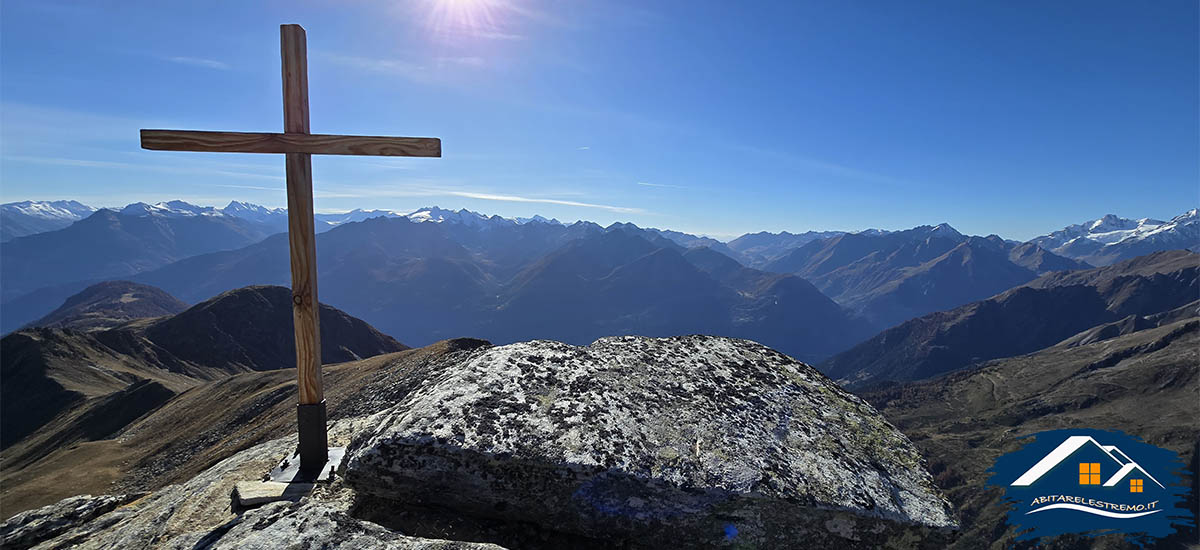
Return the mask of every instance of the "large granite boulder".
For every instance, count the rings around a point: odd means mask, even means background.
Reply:
[[[356,491],[405,505],[433,506],[467,515],[530,523],[544,528],[637,546],[812,548],[941,547],[956,524],[948,502],[937,490],[912,443],[868,405],[807,365],[753,342],[717,337],[689,336],[668,338],[612,337],[581,347],[543,340],[481,349],[412,374],[421,380],[400,382],[406,389],[396,406],[374,416],[352,443],[341,471]]]

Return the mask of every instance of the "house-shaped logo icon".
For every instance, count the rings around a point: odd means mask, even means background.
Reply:
[[[1018,530],[1017,541],[1072,533],[1093,536],[1101,534],[1124,533],[1128,540],[1151,541],[1175,533],[1179,526],[1191,524],[1194,516],[1184,505],[1191,486],[1180,477],[1186,466],[1176,452],[1149,444],[1135,437],[1119,432],[1083,428],[1049,431],[1022,437],[1025,443],[1018,449],[999,456],[990,471],[989,485],[1003,487],[1008,523]]]
[[[1113,487],[1129,477],[1129,492],[1140,493],[1144,491],[1146,479],[1162,488],[1166,488],[1157,479],[1115,445],[1102,445],[1090,436],[1077,435],[1068,437],[1057,447],[1010,484],[1012,486],[1029,486],[1033,484],[1058,465],[1068,460],[1079,451],[1087,446],[1096,448],[1110,461],[1092,462],[1079,462],[1079,485],[1099,485],[1105,487]],[[1106,471],[1112,474],[1101,483],[1102,477]]]

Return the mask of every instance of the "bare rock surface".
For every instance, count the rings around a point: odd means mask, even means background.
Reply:
[[[77,525],[85,523],[141,496],[137,494],[127,495],[82,495],[68,498],[54,504],[20,513],[0,524],[0,546],[10,550],[22,550],[31,547],[40,542],[53,538]]]
[[[36,550],[68,549],[219,549],[324,549],[503,550],[495,545],[410,537],[369,522],[353,518],[349,513],[353,503],[353,492],[337,485],[320,487],[313,495],[296,502],[278,502],[235,515],[230,509],[230,493],[236,482],[259,477],[295,445],[295,437],[271,441],[246,450],[218,463],[185,483],[165,487],[127,504],[129,497],[75,497],[16,516],[3,525],[4,548],[10,548],[9,538],[31,533],[28,518],[46,518],[41,523],[58,525],[57,531],[30,538]],[[330,436],[336,440],[343,437],[352,421],[333,425]],[[10,524],[24,524],[25,532],[19,527],[10,531]],[[18,542],[12,548],[26,548]]]
[[[933,483],[912,443],[868,405],[807,365],[753,342],[708,336],[654,338],[630,337],[603,338],[584,348],[541,340],[473,350],[468,355],[423,370],[421,382],[397,381],[408,389],[394,407],[370,418],[349,449],[342,469],[348,484],[358,492],[398,503],[434,506],[477,517],[504,519],[634,546],[877,547],[939,547],[956,524],[949,505]]]

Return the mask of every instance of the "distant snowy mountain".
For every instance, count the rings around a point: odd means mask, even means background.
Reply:
[[[537,222],[555,225],[565,225],[557,219],[548,219],[539,215],[534,215],[533,217],[527,218],[518,217],[513,219],[516,223],[521,225],[532,222]]]
[[[225,213],[211,206],[198,206],[179,200],[172,200],[151,205],[143,202],[131,203],[120,210],[121,215],[134,216],[144,216],[151,215],[169,217],[217,216],[225,216]]]
[[[556,219],[548,219],[539,215],[527,218],[504,218],[497,215],[489,216],[476,212],[464,209],[454,211],[440,208],[436,206],[422,208],[402,216],[414,222],[453,223],[463,224],[472,227],[497,227],[529,224],[534,222],[561,226],[566,225]]]
[[[511,224],[515,224],[517,222],[494,216],[490,218],[482,214],[464,209],[453,211],[433,206],[419,209],[404,216],[413,222],[458,223],[474,227],[482,227],[493,223],[493,219]]]
[[[515,225],[537,222],[555,225],[564,225],[556,219],[548,219],[536,214],[531,218],[517,218],[511,219],[485,215],[464,209],[454,211],[430,205],[408,213],[382,209],[355,209],[347,212],[315,214],[316,230],[319,233],[340,225],[381,217],[396,218],[404,217],[414,222],[457,223],[475,227],[484,227],[496,225]],[[287,208],[270,208],[242,201],[232,201],[223,208],[195,205],[179,200],[173,200],[154,204],[141,202],[130,204],[118,210],[122,215],[137,216],[185,217],[198,216],[230,216],[270,226],[281,232],[287,230]]]
[[[403,217],[403,214],[387,210],[369,210],[355,209],[348,212],[340,213],[315,214],[315,219],[319,222],[323,222],[327,224],[331,227],[347,223],[358,222],[379,217]]]
[[[1059,255],[1087,262],[1097,266],[1105,266],[1123,260],[1162,250],[1181,249],[1200,250],[1200,209],[1192,209],[1168,221],[1145,218],[1134,220],[1120,217],[1110,214],[1096,220],[1068,226],[1058,231],[1031,240],[1031,242]]]
[[[268,208],[258,205],[250,203],[238,201],[231,201],[228,205],[220,210],[225,214],[262,223],[277,223],[280,219],[286,226],[287,212],[285,208]]]
[[[60,219],[75,220],[85,217],[97,209],[73,200],[65,200],[61,201],[26,201],[9,203],[0,205],[0,210],[7,212],[20,213],[28,216],[46,219]]]
[[[14,238],[32,234],[61,229],[93,213],[97,209],[70,199],[61,201],[28,201],[14,202],[0,205],[0,241],[8,241]]]

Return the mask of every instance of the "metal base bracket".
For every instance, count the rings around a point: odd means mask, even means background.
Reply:
[[[322,468],[314,472],[300,470],[300,456],[298,451],[281,461],[279,465],[270,471],[265,478],[270,481],[289,483],[310,483],[331,481],[336,474],[336,470],[345,454],[345,447],[328,448],[327,460]]]

